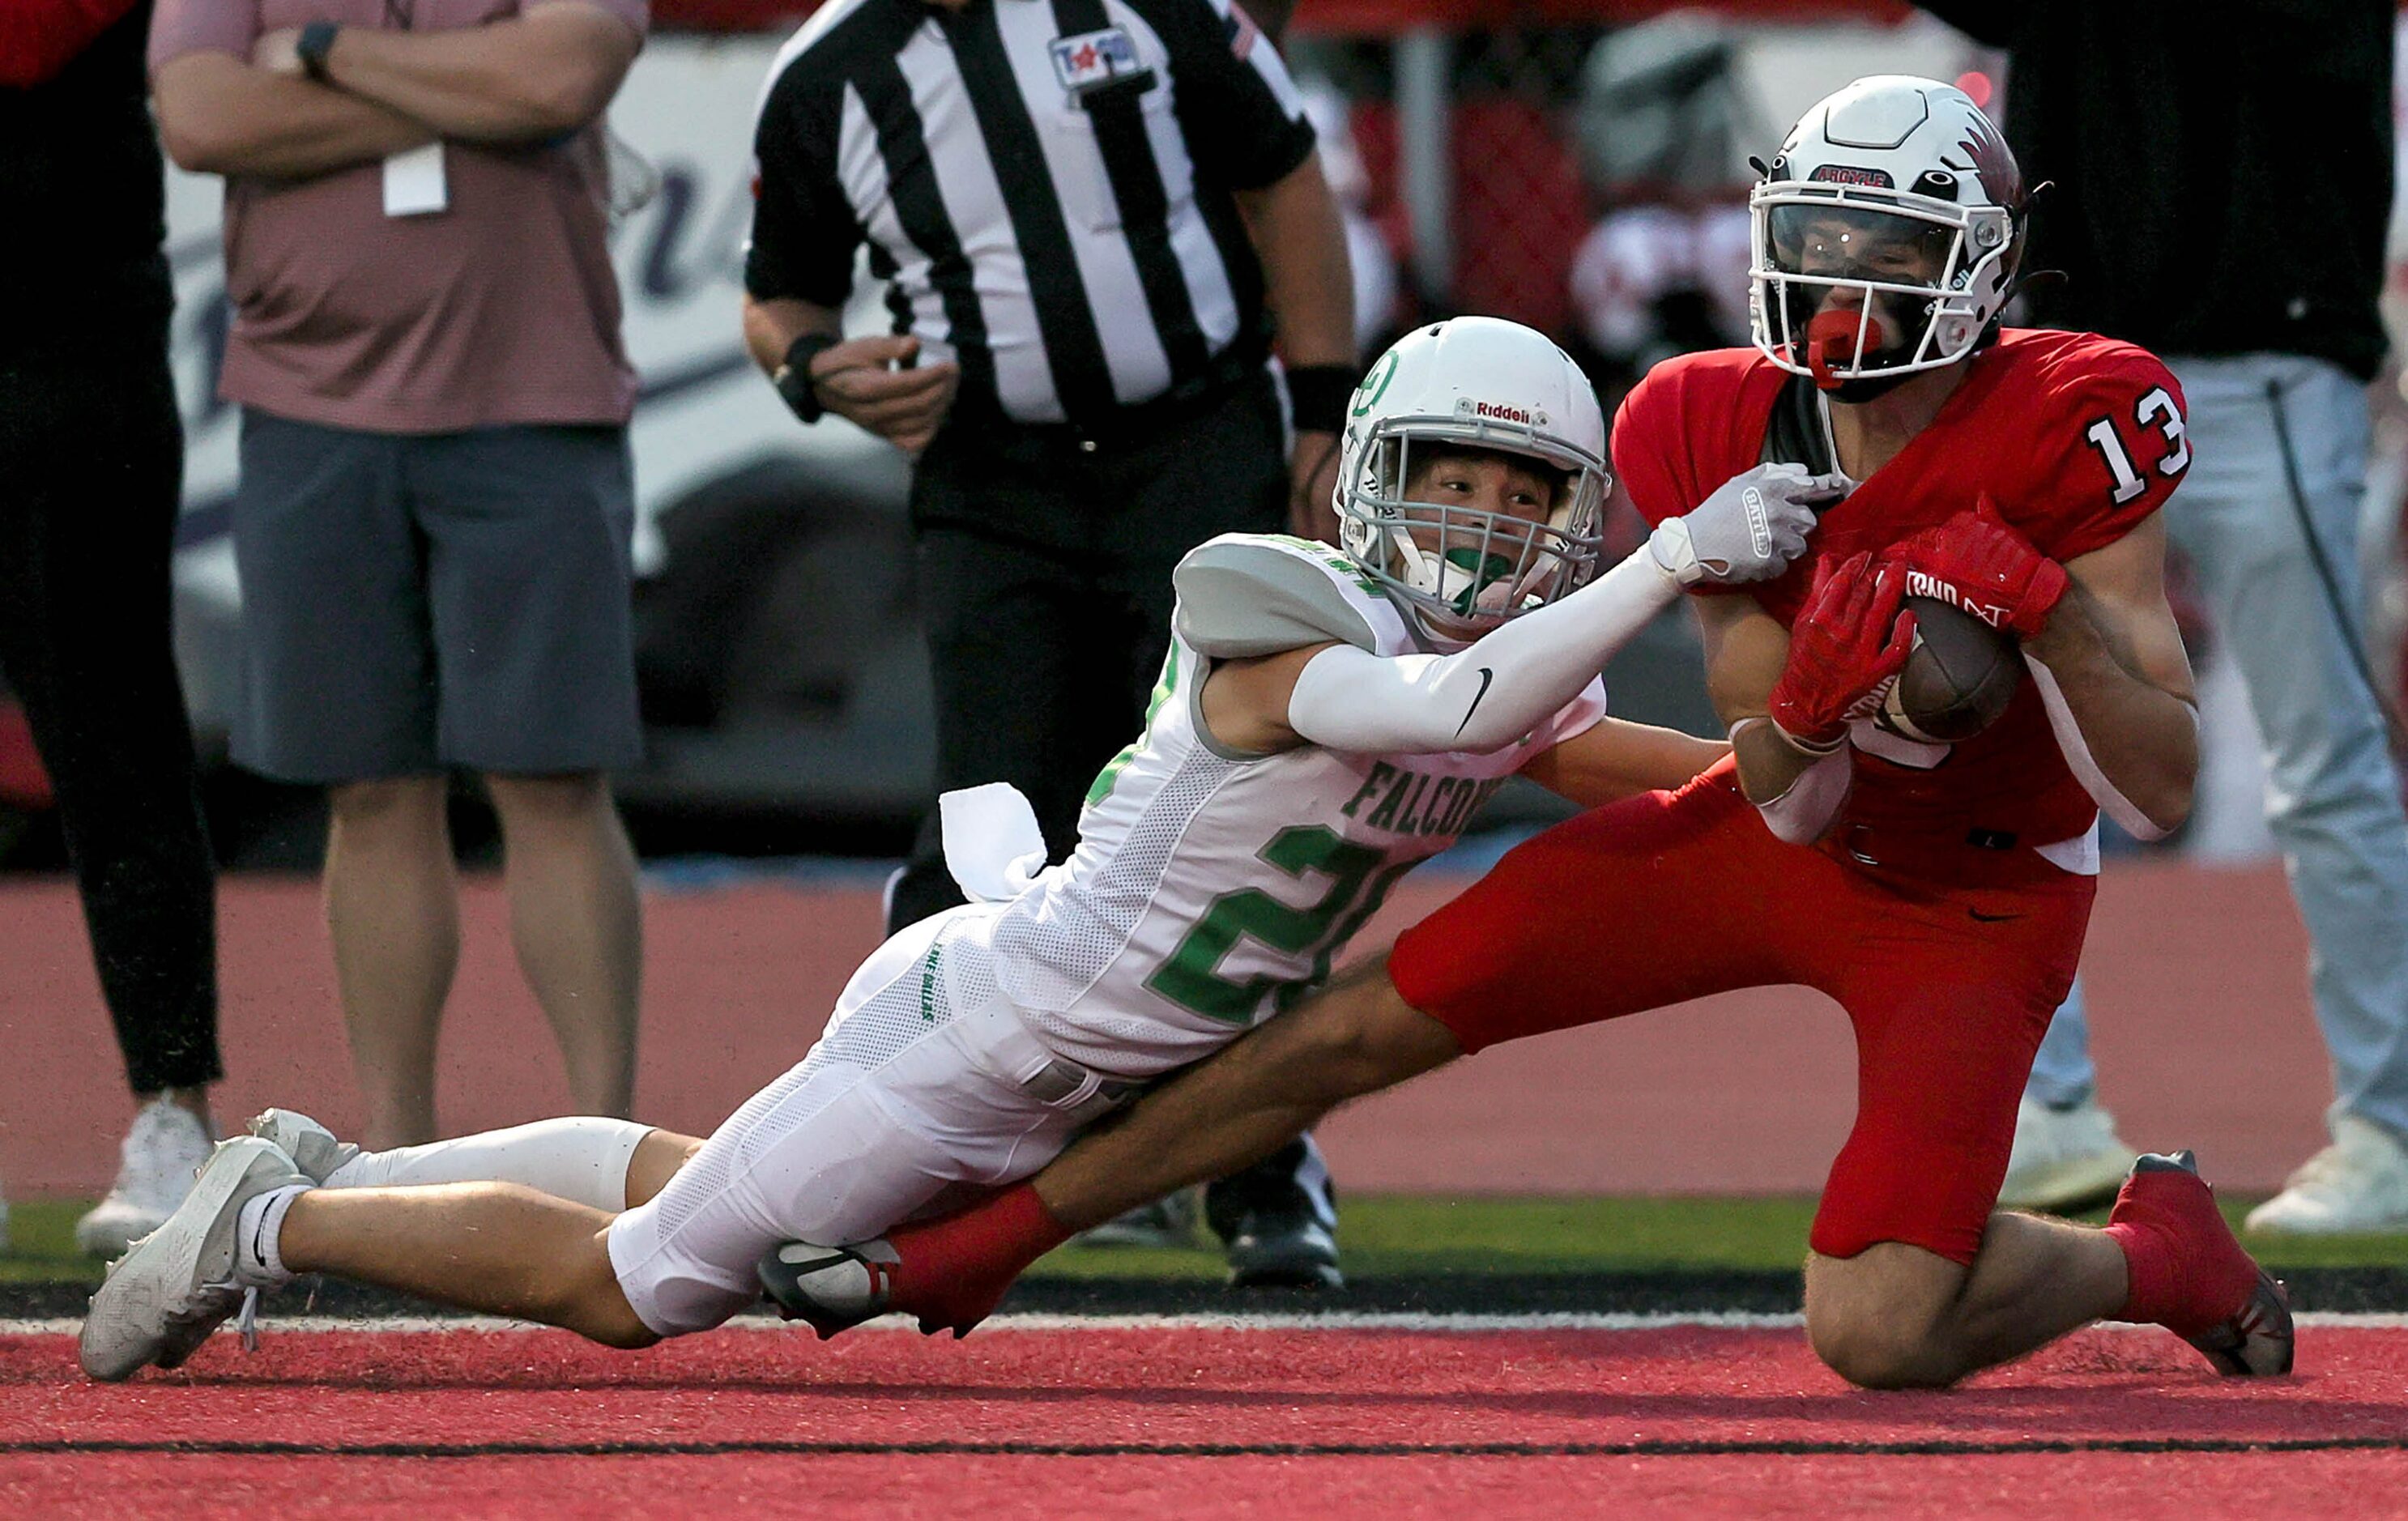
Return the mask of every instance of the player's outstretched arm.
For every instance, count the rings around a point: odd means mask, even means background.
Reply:
[[[1462,651],[1448,654],[1379,655],[1349,644],[1332,643],[1218,665],[1200,696],[1205,723],[1222,745],[1254,753],[1270,753],[1310,743],[1357,753],[1487,753],[1518,742],[1578,695],[1614,655],[1688,585],[1753,582],[1776,576],[1804,551],[1815,503],[1828,498],[1831,489],[1802,474],[1774,475],[1769,466],[1735,479],[1687,515],[1660,524],[1649,544],[1564,599],[1512,619]]]
[[[1596,807],[1650,791],[1676,789],[1731,753],[1728,743],[1702,739],[1671,729],[1609,717],[1548,749],[1522,767],[1522,775],[1584,807]]]

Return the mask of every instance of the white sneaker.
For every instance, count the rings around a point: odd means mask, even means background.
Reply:
[[[249,1121],[247,1127],[250,1134],[270,1141],[288,1155],[294,1168],[315,1184],[324,1184],[333,1174],[361,1154],[359,1145],[339,1141],[329,1129],[312,1118],[289,1110],[270,1108]]]
[[[2284,1191],[2250,1212],[2244,1227],[2252,1231],[2308,1234],[2408,1230],[2408,1147],[2383,1127],[2346,1112],[2336,1114],[2332,1123],[2333,1143],[2316,1154],[2287,1178]]]
[[[2012,1155],[1998,1201],[2001,1208],[2066,1212],[2106,1201],[2114,1197],[2133,1164],[2136,1153],[2116,1135],[2112,1115],[2092,1099],[2068,1109],[2055,1109],[2027,1098],[2019,1103]]]
[[[79,1361],[86,1374],[98,1381],[116,1382],[152,1363],[168,1369],[179,1365],[228,1317],[250,1305],[259,1290],[276,1284],[239,1269],[236,1235],[243,1205],[265,1192],[308,1182],[273,1142],[245,1136],[220,1144],[183,1201],[167,1222],[109,1268],[107,1279],[93,1298],[79,1338]]]
[[[209,1156],[213,1140],[202,1121],[163,1096],[142,1106],[121,1145],[121,1169],[108,1196],[76,1224],[78,1248],[88,1255],[112,1258],[123,1256],[134,1241],[158,1228],[173,1213],[193,1184],[194,1174]]]

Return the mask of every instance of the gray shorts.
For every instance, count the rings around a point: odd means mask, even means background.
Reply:
[[[323,783],[431,773],[449,766],[504,775],[540,775],[624,768],[641,756],[630,631],[632,479],[624,429],[603,426],[509,426],[435,436],[384,435],[307,423],[245,409],[233,527],[243,595],[241,694],[231,737],[235,758],[253,770],[289,781]]]

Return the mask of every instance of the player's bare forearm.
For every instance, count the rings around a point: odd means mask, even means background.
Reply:
[[[340,32],[325,61],[329,79],[343,90],[385,105],[449,136],[473,141],[538,141],[574,133],[600,118],[641,45],[640,36],[616,15],[578,0],[556,0],[488,25],[423,33],[350,27]]]
[[[2162,592],[2164,526],[2153,517],[2114,544],[2067,563],[2071,583],[2040,632],[2024,643],[2071,763],[2110,815],[2135,810],[2116,822],[2143,834],[2170,831],[2187,817],[2199,764],[2198,730],[2192,677],[2177,626]],[[2069,719],[2079,740],[2061,731]]]
[[[791,297],[759,299],[748,294],[742,298],[741,323],[746,349],[764,374],[774,374],[796,338],[810,332],[832,337],[841,337],[841,315],[835,309]]]
[[[1673,730],[1609,717],[1579,735],[1549,749],[1523,768],[1523,774],[1550,790],[1586,808],[1599,806],[1647,792],[1678,788],[1730,753],[1730,745]]]
[[[1742,793],[1758,807],[1785,796],[1820,756],[1790,743],[1769,719],[1770,695],[1786,662],[1790,644],[1787,631],[1749,596],[1722,595],[1693,597],[1706,655],[1709,696],[1730,735]]]
[[[1354,366],[1353,278],[1342,221],[1316,153],[1269,187],[1240,193],[1236,197],[1264,271],[1266,300],[1275,317],[1281,355],[1288,366]]]
[[[190,172],[266,179],[304,179],[366,163],[430,142],[435,135],[423,124],[387,108],[300,79],[257,68],[227,53],[199,52],[174,59],[158,69],[152,87],[163,143],[172,160]]]
[[[2025,644],[2026,653],[2046,668],[2082,736],[2089,754],[2107,782],[2161,832],[2179,826],[2189,811],[2199,760],[2197,715],[2192,703],[2133,671],[2118,656],[2095,602],[2076,585],[2053,613],[2042,634]]]
[[[1405,1005],[1388,981],[1383,957],[1342,973],[1328,988],[1147,1095],[1120,1120],[1080,1140],[1032,1180],[1039,1197],[1064,1227],[1082,1230],[1184,1186],[1229,1174],[1273,1153],[1343,1101],[1404,1081],[1461,1055],[1460,1044],[1446,1027]]]

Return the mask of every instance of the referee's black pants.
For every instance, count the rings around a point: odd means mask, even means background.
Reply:
[[[218,1046],[213,864],[198,797],[189,723],[172,653],[170,565],[180,495],[183,439],[162,334],[108,339],[83,333],[72,342],[0,343],[0,674],[22,703],[53,788],[106,999],[135,1092],[197,1086],[222,1076]]]
[[[1173,567],[1191,547],[1223,532],[1283,532],[1289,487],[1281,405],[1268,376],[1240,383],[1219,400],[1127,438],[1084,437],[1073,430],[957,421],[939,433],[916,465],[911,499],[921,607],[933,666],[939,790],[1009,782],[1029,797],[1054,860],[1074,846],[1083,798],[1100,769],[1138,736],[1169,642]],[[889,906],[889,932],[963,901],[943,862],[938,814],[930,810]],[[1234,1227],[1249,1209],[1283,1207],[1305,1161],[1300,1140],[1209,1189],[1209,1214]]]

